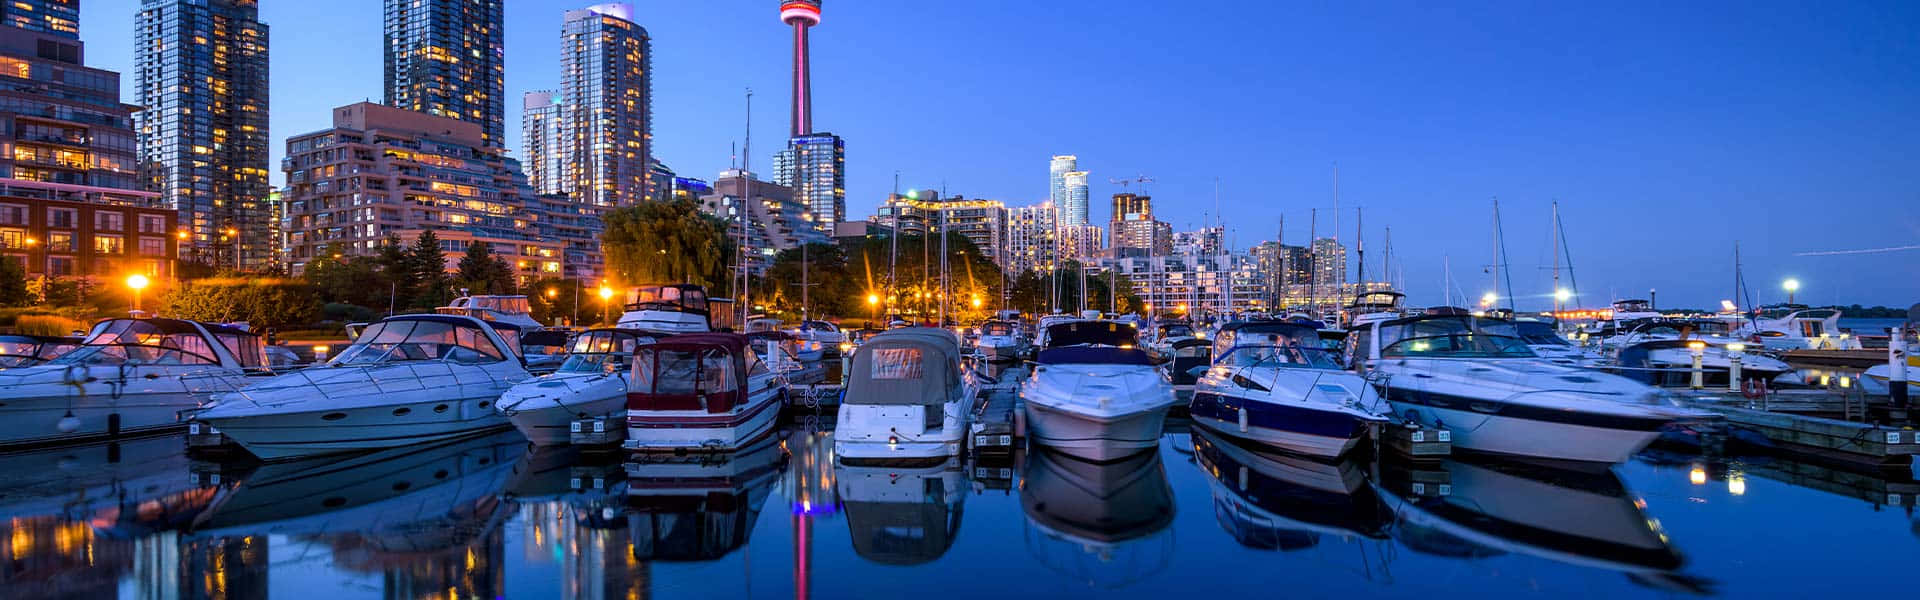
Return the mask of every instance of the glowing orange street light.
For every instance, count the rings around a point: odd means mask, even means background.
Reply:
[[[149,279],[144,275],[140,274],[133,274],[127,278],[125,282],[128,288],[132,289],[133,297],[132,310],[136,311],[140,310],[140,296],[143,289],[147,287],[150,283]]]
[[[610,320],[610,300],[615,292],[609,287],[603,284],[598,291],[603,303],[603,322]]]

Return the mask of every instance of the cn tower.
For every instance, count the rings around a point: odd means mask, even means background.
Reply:
[[[811,103],[809,43],[808,30],[821,21],[821,0],[784,0],[781,5],[780,21],[794,28],[794,73],[791,124],[792,129],[791,136],[796,138],[813,132],[811,121]]]

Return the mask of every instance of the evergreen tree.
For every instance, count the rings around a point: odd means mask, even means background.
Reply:
[[[32,299],[27,283],[27,275],[23,266],[17,261],[4,257],[0,257],[0,306],[23,306],[31,303]]]
[[[408,256],[406,273],[411,275],[415,291],[406,307],[416,310],[428,310],[442,305],[450,300],[450,280],[446,273],[445,260],[438,238],[430,229],[420,234],[407,252]],[[476,241],[471,244],[485,244]]]

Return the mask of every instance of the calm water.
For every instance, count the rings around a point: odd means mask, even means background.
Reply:
[[[1920,487],[1908,473],[1852,472],[1777,460],[1717,461],[1657,452],[1611,471],[1564,472],[1480,460],[1425,466],[1324,465],[1260,453],[1175,426],[1157,452],[1099,466],[1040,451],[1008,461],[921,469],[851,468],[831,459],[831,431],[802,421],[757,448],[716,461],[630,465],[526,447],[512,431],[437,447],[255,467],[186,459],[176,438],[0,457],[0,512],[6,530],[0,556],[0,597],[11,598],[735,598],[974,598],[1013,590],[1026,597],[1223,598],[1285,589],[1291,597],[1614,596],[1800,596],[1903,589],[1920,547],[1911,510]]]

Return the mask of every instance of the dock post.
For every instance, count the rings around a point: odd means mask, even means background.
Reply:
[[[1905,338],[1906,327],[1903,326],[1888,329],[1890,334],[1889,345],[1889,390],[1891,405],[1896,409],[1906,409],[1909,405],[1907,350]]]
[[[1690,388],[1694,390],[1700,390],[1704,388],[1703,356],[1705,347],[1705,342],[1695,341],[1689,344],[1691,355],[1691,377]]]
[[[1728,390],[1734,393],[1742,393],[1742,361],[1745,348],[1745,344],[1736,342],[1726,345],[1730,355],[1730,364]]]

